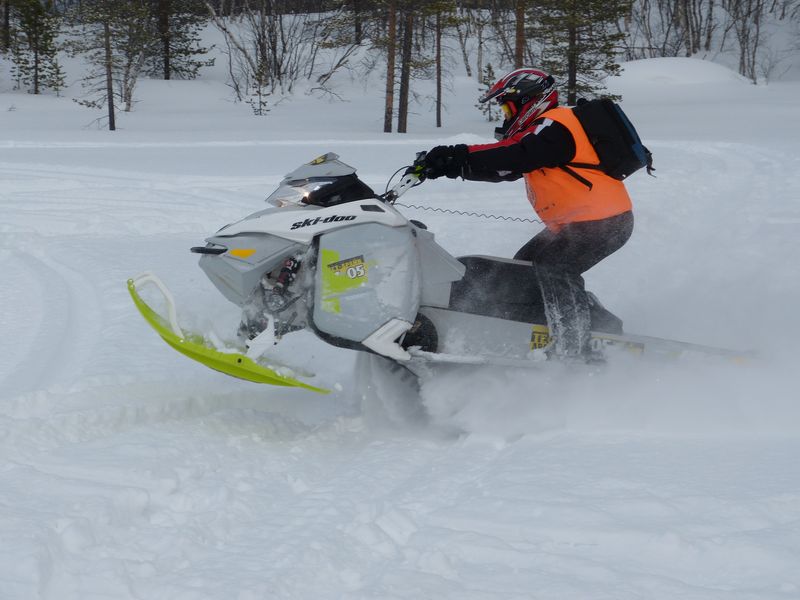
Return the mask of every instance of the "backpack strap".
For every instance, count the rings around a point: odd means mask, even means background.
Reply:
[[[653,164],[653,157],[651,152],[647,148],[643,146],[646,158],[646,171],[649,176],[656,177],[652,172],[656,170]]]
[[[571,162],[559,167],[560,168],[586,185],[587,181],[572,169],[568,167],[587,169],[590,169],[598,171],[605,172],[600,164]],[[649,150],[645,147],[646,158],[647,162],[645,166],[648,175],[652,177],[657,177],[652,173],[656,170],[653,164],[653,160],[652,155]],[[590,190],[592,186],[589,184]]]
[[[558,167],[569,175],[588,187],[590,191],[593,187],[592,182],[582,176],[571,167],[582,168],[590,168],[599,169],[599,165],[591,165],[584,163],[568,163]]]
[[[575,162],[569,162],[566,166],[577,168],[590,169],[594,170],[603,171],[603,170],[600,164],[585,163]]]

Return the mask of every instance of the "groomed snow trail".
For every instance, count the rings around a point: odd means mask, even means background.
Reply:
[[[663,366],[616,356],[603,371],[553,366],[529,372],[474,369],[425,382],[421,397],[431,419],[425,424],[392,425],[372,420],[353,381],[352,353],[334,351],[299,333],[290,350],[324,385],[342,388],[329,396],[245,384],[204,369],[167,348],[137,315],[125,289],[126,278],[153,269],[169,284],[195,325],[234,328],[238,316],[206,280],[188,249],[221,226],[257,209],[285,172],[325,151],[336,150],[375,189],[416,151],[442,141],[431,134],[399,140],[330,129],[313,141],[290,139],[279,108],[258,136],[226,113],[208,112],[220,125],[171,140],[159,130],[121,131],[113,141],[99,132],[9,128],[0,141],[0,273],[0,596],[1,600],[351,598],[519,599],[524,598],[786,600],[800,597],[800,417],[795,342],[799,334],[800,269],[798,135],[747,140],[721,135],[711,122],[697,118],[693,130],[660,131],[666,112],[631,97],[630,107],[657,157],[658,180],[637,176],[628,184],[637,206],[636,231],[629,245],[587,275],[588,285],[632,332],[760,350],[762,359],[747,366],[687,361]],[[509,254],[535,232],[536,226],[413,211],[454,254]],[[435,181],[413,190],[413,204],[530,217],[520,186]],[[772,95],[758,104],[743,86],[742,101],[770,124]],[[22,119],[41,106],[14,95]],[[463,131],[484,131],[487,124],[465,116]],[[367,112],[358,104],[343,112],[342,123]],[[464,115],[472,114],[472,83],[466,83]],[[472,132],[447,142],[483,140]]]

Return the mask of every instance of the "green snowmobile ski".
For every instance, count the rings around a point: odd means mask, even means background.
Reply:
[[[162,338],[171,347],[188,357],[212,369],[237,378],[257,383],[290,387],[297,387],[320,393],[329,393],[329,390],[311,385],[299,380],[288,374],[281,374],[274,369],[255,360],[242,353],[232,350],[220,350],[203,335],[192,332],[185,332],[178,324],[174,301],[170,292],[157,276],[146,273],[127,281],[128,289],[135,305],[146,321]],[[146,283],[152,283],[160,290],[168,306],[169,316],[166,318],[159,314],[142,299],[136,287]],[[278,367],[287,371],[292,370],[284,367]]]

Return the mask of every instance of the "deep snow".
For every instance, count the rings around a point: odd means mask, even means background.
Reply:
[[[283,343],[324,385],[342,385],[332,396],[250,385],[204,369],[168,349],[139,317],[126,294],[126,278],[153,269],[174,289],[179,303],[199,325],[235,326],[238,314],[215,293],[187,250],[222,225],[256,209],[284,173],[326,151],[335,151],[377,189],[417,151],[439,143],[487,141],[492,128],[473,107],[478,86],[462,77],[453,81],[443,130],[435,130],[428,105],[418,106],[407,135],[383,135],[379,85],[345,84],[347,103],[330,103],[301,94],[259,119],[228,99],[228,90],[218,82],[141,82],[140,102],[115,134],[87,126],[93,114],[63,99],[0,92],[0,307],[0,599],[106,599],[407,598],[800,599],[800,410],[797,405],[800,280],[800,126],[797,82],[753,87],[722,67],[683,58],[633,62],[613,85],[656,158],[657,179],[638,174],[628,182],[636,207],[636,230],[628,245],[587,274],[587,284],[632,332],[759,351],[760,359],[748,365],[693,361],[659,365],[616,356],[604,370],[576,370],[552,364],[530,372],[481,369],[444,375],[425,384],[421,397],[431,416],[428,425],[396,426],[368,418],[352,380],[353,354],[325,347],[304,335]],[[408,210],[428,225],[451,252],[511,255],[539,226]],[[406,202],[531,218],[522,185],[435,181],[409,192]]]

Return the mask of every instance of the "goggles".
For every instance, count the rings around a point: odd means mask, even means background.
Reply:
[[[516,106],[511,101],[507,101],[500,104],[500,108],[504,115],[505,119],[510,119],[517,113]]]

